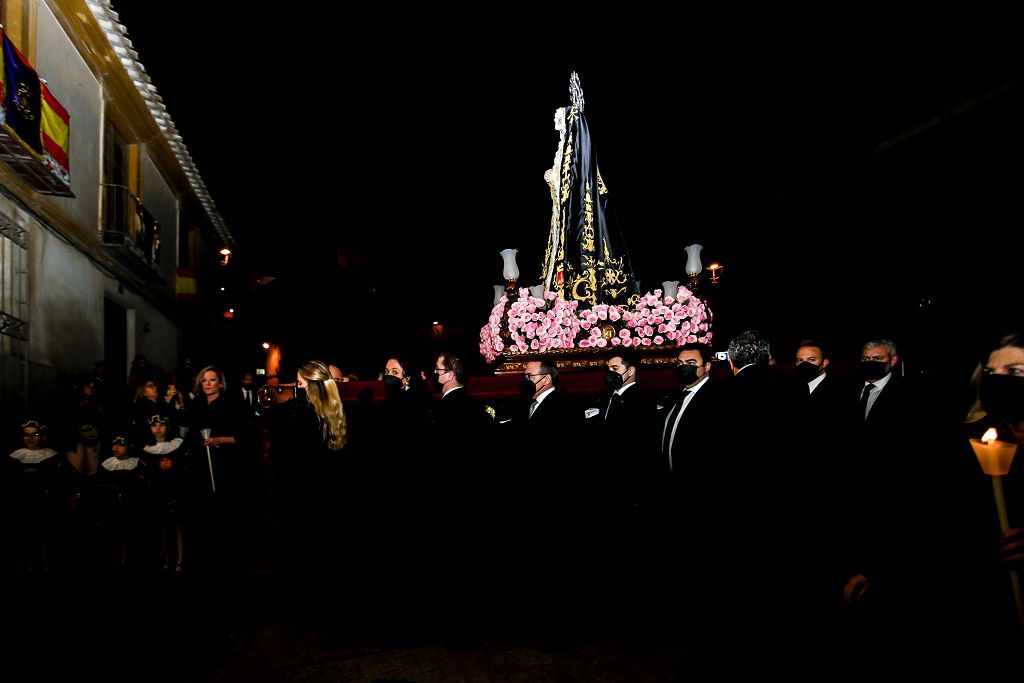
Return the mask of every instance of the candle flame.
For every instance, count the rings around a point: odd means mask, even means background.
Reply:
[[[996,440],[998,436],[997,430],[993,427],[987,430],[984,434],[981,439],[982,443],[988,444]]]

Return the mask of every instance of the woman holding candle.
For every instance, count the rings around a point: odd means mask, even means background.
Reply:
[[[989,354],[987,360],[976,368],[974,381],[977,391],[977,397],[968,415],[967,421],[982,427],[993,427],[997,430],[999,441],[1016,444],[1024,443],[1024,331],[1002,337]],[[1002,544],[999,549],[999,557],[1004,564],[1015,567],[1024,567],[1024,531],[1020,528],[1011,528],[1003,533]],[[1017,468],[1011,467],[1009,478],[1011,486],[1020,483],[1022,466],[1018,463]],[[1024,498],[1012,495],[1011,502],[1018,499],[1017,505],[1024,505]]]
[[[945,566],[951,592],[950,613],[959,615],[959,623],[976,623],[992,637],[1002,637],[1019,617],[1021,606],[1019,577],[1009,574],[994,561],[994,547],[1002,534],[1002,546],[999,550],[1000,559],[1011,563],[1024,560],[1020,552],[1022,534],[1019,528],[1024,507],[1024,466],[1013,458],[1019,444],[1024,443],[1024,331],[1001,337],[983,353],[973,375],[974,400],[968,412],[960,439],[961,454],[956,468],[949,472],[956,477],[946,480],[947,493],[943,498],[949,560]]]

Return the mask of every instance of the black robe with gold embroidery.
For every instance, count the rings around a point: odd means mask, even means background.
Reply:
[[[602,304],[634,305],[639,297],[621,230],[607,206],[608,190],[601,177],[583,108],[582,93],[574,77],[572,92],[573,104],[565,109],[565,137],[561,144],[560,167],[555,170],[554,182],[558,183],[557,204],[553,211],[552,227],[542,275],[545,282],[550,278],[550,289],[567,301],[578,300],[582,308]]]

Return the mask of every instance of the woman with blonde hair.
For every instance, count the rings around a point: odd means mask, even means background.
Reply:
[[[297,371],[295,399],[287,403],[282,424],[285,429],[272,439],[272,456],[278,488],[284,501],[282,516],[285,572],[300,571],[306,576],[311,568],[328,566],[326,554],[330,548],[323,541],[336,531],[339,521],[351,517],[345,510],[349,497],[345,488],[353,484],[346,467],[351,455],[345,447],[348,437],[347,419],[342,406],[338,384],[332,377],[326,364],[313,359],[301,365]]]
[[[347,422],[336,381],[332,377],[326,364],[317,360],[311,360],[301,366],[297,374],[297,388],[304,390],[307,401],[315,413],[319,423],[322,442],[330,451],[339,451],[345,446],[347,438]]]

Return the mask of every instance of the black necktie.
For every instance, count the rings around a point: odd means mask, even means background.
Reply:
[[[604,419],[606,422],[609,421],[612,412],[615,407],[621,402],[622,396],[616,392],[611,395],[608,403],[605,414]]]
[[[871,392],[877,388],[873,383],[868,383],[864,386],[860,400],[861,415],[864,420],[867,416],[867,408]]]
[[[535,399],[533,399],[529,407],[528,420],[533,418],[532,417],[536,409],[539,405],[539,402]]]
[[[678,400],[669,413],[666,419],[662,448],[662,453],[669,457],[669,463],[671,469],[671,458],[670,447],[676,421],[678,414],[681,410],[686,397],[690,393],[689,390],[683,390],[680,395]]]

